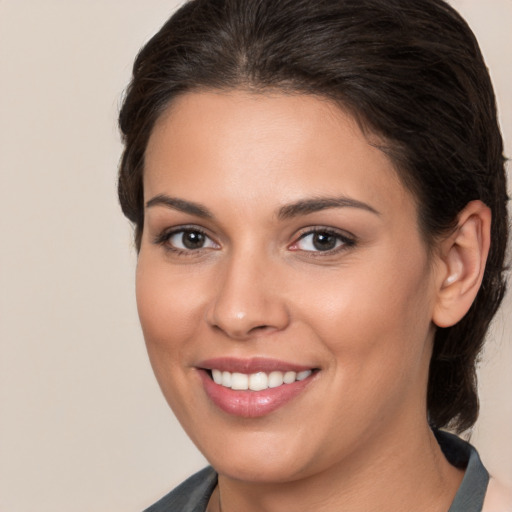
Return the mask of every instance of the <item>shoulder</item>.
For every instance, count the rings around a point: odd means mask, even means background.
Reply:
[[[488,486],[482,510],[482,512],[512,512],[512,490],[504,485],[496,479],[491,477]]]
[[[157,502],[143,512],[204,512],[213,491],[217,483],[217,475],[212,467],[206,467],[186,480],[172,491]]]

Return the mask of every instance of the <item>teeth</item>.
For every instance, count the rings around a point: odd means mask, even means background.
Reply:
[[[221,384],[226,387],[231,387],[232,383],[232,376],[230,372],[225,371],[223,372],[222,373],[222,382]]]
[[[311,375],[311,370],[308,370],[304,371],[297,373],[296,380],[300,381],[305,379]]]
[[[246,374],[238,373],[234,373],[232,374],[231,375],[231,388],[235,390],[247,390],[249,386],[249,376]]]
[[[283,377],[283,380],[285,384],[289,384],[295,381],[296,379],[296,372],[290,371],[289,371],[285,373]]]
[[[222,384],[222,372],[219,370],[214,369],[213,371],[212,369],[212,375],[213,379],[216,384]]]
[[[249,389],[254,391],[258,391],[263,390],[268,388],[268,375],[263,372],[257,372],[259,373],[249,375]]]
[[[277,387],[283,384],[283,373],[279,371],[274,371],[269,374],[268,383],[268,387],[271,388]]]
[[[299,372],[289,371],[285,372],[277,371],[273,371],[268,374],[264,372],[259,372],[248,375],[242,373],[223,371],[216,369],[211,369],[212,377],[215,383],[234,390],[243,390],[260,391],[265,389],[278,387],[284,384],[290,384],[296,381],[300,381],[306,379],[312,374],[312,370],[307,370]]]

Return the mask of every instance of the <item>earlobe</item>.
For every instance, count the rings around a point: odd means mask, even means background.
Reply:
[[[487,259],[490,243],[491,210],[481,201],[476,200],[467,204],[465,208],[460,212],[456,229],[451,235],[441,242],[440,251],[440,263],[437,283],[437,295],[433,313],[433,322],[440,327],[450,327],[462,319],[471,306],[478,292],[483,276]]]

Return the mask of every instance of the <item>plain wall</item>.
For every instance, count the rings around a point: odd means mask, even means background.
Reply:
[[[134,297],[135,252],[131,240],[131,228],[121,214],[116,197],[116,170],[121,149],[115,121],[122,91],[129,79],[131,65],[138,48],[154,33],[178,4],[171,0],[0,0],[0,300],[0,511],[13,512],[91,512],[140,511],[205,463],[178,425],[162,397],[150,369],[138,323]],[[490,470],[512,484],[512,302],[509,296],[497,319],[480,372],[482,413],[472,438]],[[452,0],[476,31],[495,82],[508,155],[512,153],[512,36],[512,2],[508,0]]]

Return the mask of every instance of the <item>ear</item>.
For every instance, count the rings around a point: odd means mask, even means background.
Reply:
[[[432,320],[438,327],[450,327],[462,319],[469,309],[477,294],[482,281],[490,245],[491,211],[482,201],[476,200],[468,203],[458,216],[458,222],[455,231],[447,238],[441,241],[438,255],[439,263],[436,281],[437,295],[434,307]]]

